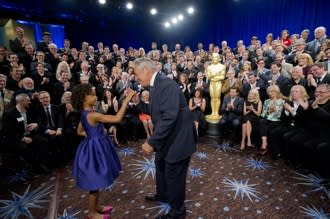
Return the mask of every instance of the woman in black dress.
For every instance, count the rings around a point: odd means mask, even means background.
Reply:
[[[256,127],[259,122],[259,118],[262,110],[262,103],[260,99],[259,92],[257,89],[251,89],[248,94],[247,102],[246,100],[244,103],[244,107],[243,111],[244,115],[242,125],[242,138],[241,145],[240,149],[243,150],[245,149],[245,142],[247,138],[247,145],[248,147],[252,147],[251,138],[252,129]]]

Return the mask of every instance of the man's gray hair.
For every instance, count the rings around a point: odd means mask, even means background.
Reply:
[[[139,58],[135,60],[134,61],[133,63],[135,67],[140,69],[143,68],[149,68],[153,70],[154,71],[156,71],[157,70],[156,63],[152,60],[148,58],[142,57],[143,58]]]
[[[15,99],[16,103],[20,102],[25,99],[30,97],[25,93],[21,93],[21,94],[16,95]]]
[[[4,78],[7,82],[7,76],[3,74],[0,74],[0,78]]]

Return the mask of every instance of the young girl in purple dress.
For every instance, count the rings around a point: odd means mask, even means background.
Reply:
[[[77,131],[78,135],[85,136],[85,138],[80,144],[77,150],[73,166],[73,175],[76,179],[77,185],[81,189],[89,191],[89,196],[88,219],[109,219],[112,208],[112,206],[101,206],[98,201],[99,194],[98,190],[110,186],[118,176],[121,169],[121,167],[119,159],[113,143],[109,136],[106,134],[103,123],[119,123],[123,117],[128,104],[130,100],[135,93],[133,90],[129,89],[124,92],[126,96],[122,103],[122,106],[116,115],[105,115],[94,111],[96,105],[97,97],[95,93],[95,89],[89,84],[80,84],[75,87],[72,94],[72,102],[75,109],[81,111],[81,120],[78,126]]]

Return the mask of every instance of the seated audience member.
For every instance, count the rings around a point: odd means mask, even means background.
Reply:
[[[259,97],[262,99],[260,100],[264,100],[265,96],[266,96],[265,91],[266,89],[264,81],[261,79],[257,80],[257,78],[255,74],[254,73],[250,73],[246,76],[248,76],[249,83],[247,83],[243,85],[243,97],[246,101],[250,90],[255,89],[259,92]]]
[[[36,72],[33,76],[32,78],[34,82],[34,85],[37,90],[44,90],[52,94],[54,85],[53,86],[54,80],[54,79],[50,73],[46,72],[43,64],[42,63],[38,63],[36,66],[37,71]]]
[[[145,113],[141,112],[139,114],[139,120],[142,122],[148,138],[152,135],[153,131],[153,125],[152,121],[151,116]],[[149,92],[146,90],[144,90],[141,94],[141,101],[145,103],[145,104],[149,104],[150,96]]]
[[[238,76],[239,80],[243,83],[241,84],[245,84],[249,82],[248,79],[248,74],[252,73],[251,62],[249,61],[244,61],[242,66],[241,69],[241,70]]]
[[[271,64],[271,77],[269,81],[268,80],[268,85],[276,85],[279,87],[281,95],[288,98],[290,90],[289,85],[289,79],[282,74],[281,71],[281,64],[276,62]]]
[[[0,134],[1,132],[3,123],[3,113],[8,111],[14,108],[15,105],[13,97],[14,93],[14,92],[8,89],[6,89],[7,76],[0,74]],[[1,134],[0,135],[1,137]]]
[[[64,70],[60,70],[59,74],[56,74],[56,77],[58,81],[54,83],[54,87],[53,89],[54,91],[52,95],[53,99],[52,103],[57,105],[61,103],[61,98],[64,92],[69,91],[71,91],[73,86],[73,83],[70,82],[71,76],[71,75],[70,71]]]
[[[310,69],[313,64],[313,60],[311,56],[310,55],[306,53],[303,53],[297,56],[298,66],[302,67],[303,71],[303,76],[306,78],[309,73],[310,75]]]
[[[241,81],[235,77],[235,73],[234,70],[230,69],[229,69],[226,75],[227,79],[224,80],[223,83],[221,91],[221,93],[225,96],[229,95],[231,88],[235,87],[241,95],[243,92],[243,85]]]
[[[71,91],[67,91],[63,93],[61,100],[61,105],[59,105],[60,110],[62,114],[64,127],[62,132],[64,136],[66,136],[64,144],[64,147],[66,147],[66,151],[68,151],[68,160],[72,159],[74,157],[77,147],[79,143],[82,139],[82,137],[78,136],[77,133],[77,128],[80,121],[80,112],[75,111],[71,103],[71,98],[72,94]]]
[[[229,95],[225,96],[225,97],[222,104],[221,111],[222,116],[220,121],[219,122],[219,127],[220,131],[219,134],[220,140],[219,144],[223,143],[224,137],[224,131],[228,124],[230,124],[232,129],[229,138],[229,143],[232,147],[233,146],[237,134],[237,130],[241,123],[242,116],[243,112],[244,99],[238,96],[238,89],[234,87],[233,86],[230,90]]]
[[[205,98],[202,97],[202,90],[201,88],[197,88],[194,93],[194,97],[190,98],[189,103],[189,107],[190,111],[192,111],[194,115],[194,119],[196,130],[197,135],[199,135],[202,131],[206,129],[206,127],[205,114],[204,114],[206,106],[206,102]]]
[[[10,153],[12,153],[16,156],[18,168],[20,169],[25,168],[20,161],[20,158],[23,158],[25,163],[31,165],[35,170],[45,172],[49,172],[48,166],[50,158],[49,153],[49,148],[47,140],[39,131],[38,123],[37,123],[34,112],[29,109],[30,102],[30,98],[26,93],[22,93],[15,96],[16,107],[12,110],[7,113],[4,118],[4,134],[7,140],[7,147],[10,146],[8,149]]]
[[[15,65],[10,67],[10,71],[9,75],[7,79],[6,88],[15,92],[16,91],[20,89],[19,84],[19,82],[22,78],[22,73],[17,65]]]
[[[188,102],[190,98],[191,90],[190,91],[191,85],[190,83],[189,85],[188,76],[186,74],[182,73],[179,75],[179,79],[178,82],[179,86],[183,93],[187,101]]]
[[[260,150],[259,149],[258,154],[263,155],[267,153],[269,145],[267,144],[269,143],[268,138],[269,137],[272,130],[280,125],[281,114],[283,109],[284,101],[281,97],[280,88],[276,85],[272,85],[267,88],[267,93],[269,97],[269,99],[265,100],[263,107],[263,109],[259,126],[262,143]]]
[[[45,72],[47,72],[51,74],[53,73],[53,70],[50,64],[45,62],[45,53],[41,51],[37,51],[36,55],[36,59],[35,62],[32,62],[30,67],[32,75],[35,74],[36,74],[37,69],[36,67],[38,63],[42,63],[44,67]]]
[[[326,67],[324,63],[316,63],[311,66],[311,75],[310,73],[307,77],[307,87],[308,93],[312,100],[313,96],[314,98],[314,94],[316,87],[320,84],[330,84],[330,74],[327,72]]]
[[[306,124],[304,118],[307,114],[307,110],[309,105],[308,102],[308,96],[306,90],[303,86],[299,85],[294,85],[291,89],[289,99],[290,100],[286,101],[283,107],[284,109],[281,116],[281,124],[277,127],[276,127],[271,131],[270,142],[270,150],[272,155],[272,159],[276,160],[283,157],[287,157],[288,151],[287,147],[285,149],[285,144],[283,136],[285,134],[288,136],[293,131],[301,130]],[[295,67],[302,68],[297,66]]]
[[[4,136],[2,128],[3,128],[3,117],[4,113],[9,111],[13,109],[15,105],[13,100],[13,96],[14,92],[5,88],[6,86],[7,76],[2,74],[0,74],[0,143],[4,143]],[[3,144],[2,145],[0,148],[0,165],[1,167],[2,159],[2,154],[4,153],[4,149]]]
[[[41,134],[47,139],[49,147],[49,151],[52,155],[52,161],[59,162],[54,164],[57,166],[63,164],[67,161],[67,150],[64,146],[64,134],[63,136],[64,120],[63,115],[58,106],[51,104],[51,99],[50,94],[46,91],[40,91],[39,94],[39,100],[41,104],[37,105],[36,112],[38,116],[37,120],[38,124],[38,129]]]
[[[260,100],[259,91],[255,88],[250,90],[248,94],[247,99],[244,103],[243,111],[242,130],[242,137],[240,149],[244,151],[246,143],[246,138],[247,140],[247,147],[252,147],[251,135],[252,131],[253,130],[258,129],[259,121],[262,109],[262,101]]]
[[[193,83],[192,82],[191,89],[191,93],[194,94],[197,89],[201,89],[201,92],[202,96],[207,96],[208,92],[209,92],[208,89],[208,82],[207,84],[204,80],[204,76],[203,72],[198,72],[197,75],[197,81]]]
[[[116,115],[116,114],[118,111],[118,102],[116,96],[113,97],[113,96],[110,90],[109,89],[105,89],[103,93],[101,101],[97,101],[96,110],[96,111],[101,113],[103,114]],[[115,124],[105,124],[105,129],[106,127],[107,131],[108,134],[113,136],[114,143],[119,146],[119,142],[117,138],[117,128]]]
[[[316,87],[315,93],[315,99],[310,102],[309,108],[306,116],[303,117],[306,119],[305,125],[302,130],[297,130],[294,134],[287,138],[286,137],[287,142],[286,143],[289,148],[290,156],[290,160],[295,164],[302,165],[306,167],[314,167],[318,163],[318,159],[317,154],[319,152],[317,147],[320,144],[329,142],[330,124],[330,84],[321,84]]]
[[[290,90],[293,86],[298,85],[299,85],[303,86],[306,90],[307,86],[307,82],[305,78],[304,77],[303,72],[303,68],[299,66],[294,66],[296,67],[293,67],[290,80],[289,79],[289,84]]]

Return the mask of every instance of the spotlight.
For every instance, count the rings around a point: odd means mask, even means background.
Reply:
[[[157,9],[153,8],[150,10],[150,12],[152,15],[156,15],[157,13]]]
[[[99,0],[99,3],[103,5],[104,4],[106,3],[106,0]]]
[[[178,15],[178,20],[181,21],[184,19],[184,16],[181,14]]]
[[[193,7],[189,7],[187,10],[188,14],[193,14],[194,12],[194,8]]]
[[[170,22],[165,22],[164,24],[165,28],[169,28],[171,26]]]
[[[173,24],[176,24],[178,22],[177,18],[172,18],[171,20]]]
[[[130,2],[129,1],[126,5],[126,8],[130,10],[133,8],[133,4]]]

